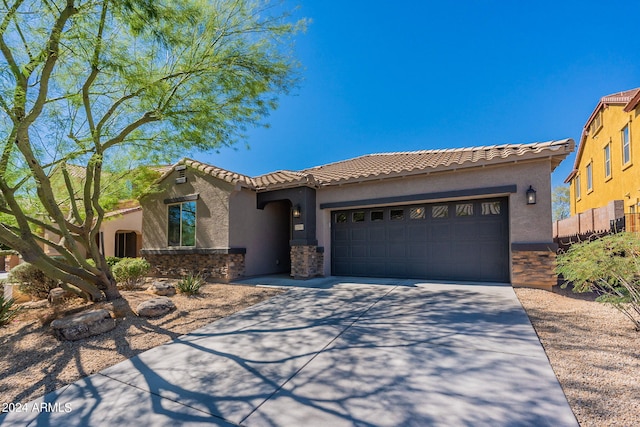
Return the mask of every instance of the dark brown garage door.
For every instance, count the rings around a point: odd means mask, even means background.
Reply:
[[[449,280],[467,280],[509,282],[508,215],[508,198],[490,199],[336,211],[332,212],[332,275],[411,278]]]

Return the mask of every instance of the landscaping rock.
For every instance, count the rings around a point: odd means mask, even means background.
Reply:
[[[35,301],[31,301],[21,304],[22,307],[26,309],[40,309],[45,308],[49,306],[49,302],[46,300],[39,300]]]
[[[154,282],[147,288],[147,292],[157,295],[162,296],[172,296],[176,294],[176,290],[174,286],[170,284],[162,282]]]
[[[175,309],[176,307],[172,300],[167,297],[162,296],[149,300],[143,302],[138,305],[136,311],[138,316],[143,317],[158,317],[163,315]]]
[[[48,300],[51,305],[57,305],[62,304],[67,297],[68,296],[67,291],[61,288],[54,288],[49,291]]]
[[[97,309],[79,313],[74,315],[54,320],[50,325],[58,339],[73,341],[107,332],[115,328],[116,324],[116,320],[112,318],[107,310],[101,309]]]

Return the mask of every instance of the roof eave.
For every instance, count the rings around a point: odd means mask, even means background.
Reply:
[[[640,89],[636,94],[627,104],[624,109],[624,112],[630,112],[637,107],[640,102]]]
[[[424,169],[418,169],[410,171],[405,171],[357,177],[346,179],[333,180],[321,183],[321,187],[337,186],[349,184],[353,184],[417,176],[443,172],[454,172],[463,169],[483,168],[503,165],[509,163],[518,163],[526,161],[533,161],[547,159],[552,160],[552,170],[564,160],[575,148],[575,143],[573,139],[569,138],[564,140],[559,140],[557,145],[553,145],[538,152],[531,152],[520,155],[512,155],[504,158],[498,157],[493,159],[474,162],[468,162],[458,163],[451,165],[441,165]]]

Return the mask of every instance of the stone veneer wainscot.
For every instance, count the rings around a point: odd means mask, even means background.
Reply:
[[[140,254],[153,266],[149,275],[163,277],[181,277],[191,273],[199,273],[209,280],[213,279],[224,282],[228,282],[238,278],[244,276],[246,250],[242,248],[220,249],[198,249],[190,248],[188,249],[143,249]]]

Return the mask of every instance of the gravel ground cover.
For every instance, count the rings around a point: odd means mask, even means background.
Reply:
[[[516,293],[527,313],[536,331],[572,409],[581,426],[640,426],[640,333],[635,330],[632,323],[614,308],[594,301],[594,294],[575,294],[570,290],[557,288],[552,292],[522,288],[516,289]]]
[[[214,321],[255,304],[283,291],[273,289],[233,285],[205,284],[198,296],[175,295],[171,297],[178,309],[160,318],[141,318],[132,313],[138,304],[156,296],[140,291],[121,291],[123,299],[108,303],[99,303],[97,308],[107,308],[117,320],[117,327],[110,332],[77,341],[59,341],[54,337],[48,324],[58,315],[50,308],[24,310],[13,322],[0,330],[0,403],[26,403],[54,390],[120,362],[144,351],[167,342]],[[65,303],[65,310],[78,311],[87,305],[80,298]]]

